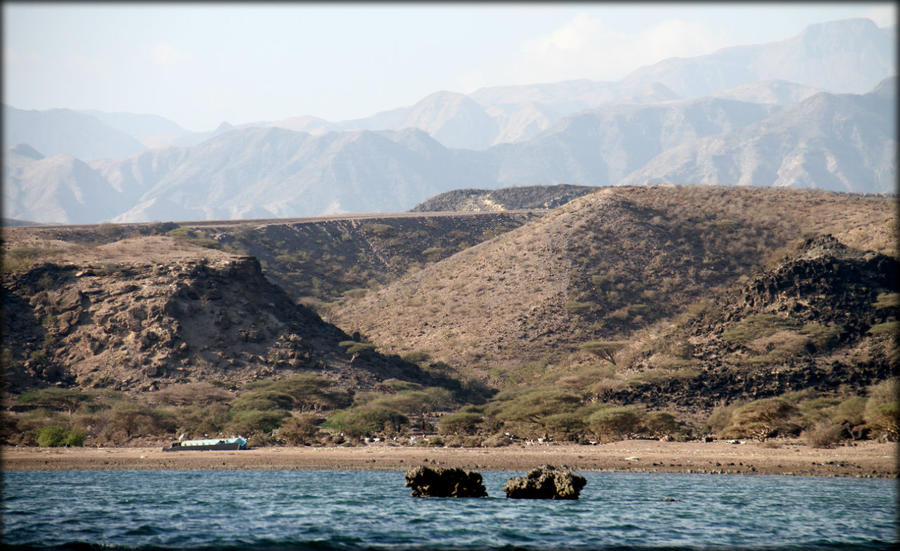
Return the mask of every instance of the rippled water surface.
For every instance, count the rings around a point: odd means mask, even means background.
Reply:
[[[327,549],[387,548],[417,549],[514,548],[536,549],[611,548],[747,549],[889,548],[898,543],[896,480],[795,477],[583,473],[589,482],[577,501],[506,500],[502,488],[507,478],[524,473],[482,472],[490,497],[478,499],[411,498],[401,471],[62,471],[58,472],[4,472],[2,544],[26,547],[50,547],[157,548],[210,549],[214,548]]]

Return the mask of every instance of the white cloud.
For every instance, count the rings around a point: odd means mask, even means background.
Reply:
[[[163,69],[170,69],[185,64],[191,60],[190,54],[178,49],[170,43],[164,42],[160,42],[153,45],[150,53],[152,63],[157,66]]]
[[[710,29],[701,24],[676,19],[666,20],[638,33],[627,33],[609,27],[602,18],[579,14],[564,25],[547,34],[521,44],[520,58],[512,64],[510,79],[519,82],[542,82],[586,78],[598,80],[618,80],[636,68],[657,62],[670,57],[687,57],[707,54],[730,44],[724,31]]]

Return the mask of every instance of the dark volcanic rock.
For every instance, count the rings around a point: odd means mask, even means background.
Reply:
[[[437,469],[432,469],[428,467],[421,466],[408,470],[405,475],[407,486],[412,487],[411,496],[416,497],[488,497],[480,473],[465,471],[459,468]]]
[[[530,471],[525,477],[515,477],[508,480],[504,488],[507,498],[524,499],[578,499],[581,490],[586,484],[586,479],[567,470],[558,469],[549,465],[545,465]]]

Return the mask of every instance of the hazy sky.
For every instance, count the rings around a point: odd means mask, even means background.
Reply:
[[[51,4],[3,2],[3,102],[21,109],[45,109],[59,107],[160,114],[192,130],[209,130],[226,120],[234,124],[309,114],[336,121],[367,116],[383,110],[412,104],[431,92],[446,90],[467,93],[484,86],[549,82],[572,79],[618,80],[635,68],[669,57],[702,55],[727,46],[767,42],[793,37],[809,24],[853,17],[868,17],[883,27],[895,24],[896,10],[893,3],[636,4],[632,3],[512,4],[422,4],[196,3]]]

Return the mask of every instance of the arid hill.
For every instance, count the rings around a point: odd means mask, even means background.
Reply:
[[[180,244],[171,237],[148,236],[135,238],[83,251],[86,256],[77,262],[65,261],[64,251],[56,263],[45,263],[5,274],[3,288],[4,381],[12,391],[33,386],[56,385],[124,390],[153,390],[168,384],[215,381],[230,384],[310,372],[331,380],[344,389],[370,389],[380,381],[391,378],[433,385],[449,382],[422,372],[417,365],[370,351],[370,347],[347,345],[353,338],[305,307],[297,305],[284,291],[264,278],[258,260]]]
[[[539,214],[499,212],[451,216],[384,217],[360,220],[335,218],[301,223],[278,223],[214,226],[205,226],[194,230],[221,245],[257,257],[269,278],[297,300],[316,307],[340,299],[344,294],[359,295],[366,289],[389,283],[411,271],[446,258],[459,251],[517,227],[535,218]]]
[[[452,366],[461,375],[501,386],[517,383],[531,384],[570,372],[573,365],[589,363],[590,354],[580,351],[585,344],[600,340],[633,340],[658,324],[665,324],[696,304],[748,279],[806,237],[830,234],[850,248],[895,255],[895,208],[894,199],[817,191],[751,188],[653,186],[603,189],[563,205],[535,221],[410,274],[359,299],[347,299],[330,320],[349,330],[358,330],[385,351],[398,353],[421,352]]]
[[[217,255],[219,251],[256,257],[270,280],[281,287],[295,300],[318,309],[348,293],[358,295],[368,288],[388,283],[408,272],[450,256],[458,251],[520,226],[541,214],[532,212],[451,214],[404,214],[360,217],[340,216],[299,220],[259,220],[193,223],[113,224],[5,229],[6,253],[4,261],[7,268],[16,269],[41,261],[64,261],[77,262],[91,254],[97,262],[115,262],[116,251],[124,248],[126,257],[133,253],[127,251],[130,238],[153,236],[153,240],[143,241],[141,254],[154,254],[160,264],[180,256],[183,249],[191,250],[190,254]]]

